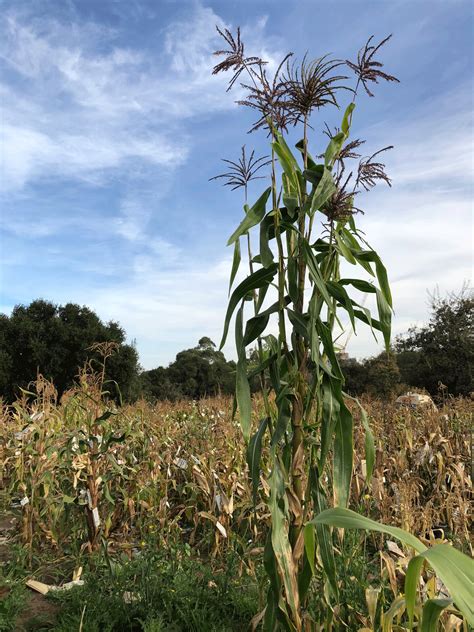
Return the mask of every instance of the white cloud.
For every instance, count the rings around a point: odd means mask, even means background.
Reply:
[[[64,24],[44,17],[31,20],[26,25],[12,12],[4,22],[0,51],[5,69],[16,77],[1,86],[3,117],[1,129],[2,159],[2,189],[16,190],[41,179],[62,177],[102,184],[111,170],[126,166],[128,160],[143,161],[159,167],[173,168],[186,161],[189,139],[182,126],[186,118],[234,107],[234,100],[224,93],[225,76],[213,77],[209,71],[215,61],[212,53],[221,44],[214,25],[224,23],[211,9],[196,5],[188,19],[173,23],[165,30],[161,50],[150,52],[115,46],[115,31],[87,23]],[[260,22],[248,32],[250,39],[262,49],[264,22]]]

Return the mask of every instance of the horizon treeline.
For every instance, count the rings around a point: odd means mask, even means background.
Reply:
[[[40,374],[53,382],[60,396],[77,382],[80,370],[87,366],[93,370],[101,371],[106,353],[105,368],[106,389],[116,401],[133,402],[142,397],[150,401],[192,399],[233,394],[236,363],[232,360],[227,360],[211,339],[203,336],[195,347],[180,351],[168,366],[145,370],[140,366],[138,354],[134,344],[127,344],[125,331],[116,321],[104,323],[90,308],[71,303],[57,305],[39,298],[27,306],[17,305],[10,316],[0,313],[0,396],[7,403],[13,402]],[[385,399],[393,397],[410,388],[424,389],[433,396],[446,395],[469,395],[474,389],[474,297],[468,287],[459,292],[431,298],[431,317],[428,324],[420,328],[412,328],[397,338],[390,351],[360,361],[341,352],[340,358],[346,377],[345,390],[352,395],[370,394]],[[260,388],[256,379],[252,385],[253,392]]]

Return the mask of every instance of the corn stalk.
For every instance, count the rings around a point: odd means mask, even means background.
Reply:
[[[234,51],[233,57],[215,67],[214,72],[231,68],[247,71],[253,83],[250,96],[244,104],[256,108],[263,116],[254,129],[265,124],[271,138],[271,183],[251,208],[245,207],[245,217],[227,242],[240,251],[239,243],[253,228],[259,232],[259,253],[253,256],[251,272],[234,290],[230,296],[220,348],[225,344],[232,318],[235,312],[235,341],[238,355],[235,398],[243,433],[248,445],[247,454],[255,501],[258,496],[261,473],[260,462],[263,442],[269,441],[270,464],[268,509],[271,515],[271,524],[265,548],[264,563],[270,582],[263,622],[265,630],[300,631],[310,625],[305,606],[312,577],[322,569],[327,587],[328,601],[336,602],[338,590],[331,531],[327,525],[308,522],[329,505],[347,507],[353,468],[353,416],[344,399],[344,380],[334,339],[340,313],[344,311],[354,331],[358,320],[381,333],[388,349],[390,338],[392,300],[386,270],[378,255],[361,236],[354,219],[354,200],[356,185],[364,176],[364,168],[360,166],[354,191],[347,193],[342,181],[344,148],[349,148],[349,137],[355,103],[351,102],[345,110],[339,132],[331,134],[321,162],[314,160],[308,141],[308,112],[303,113],[304,136],[293,153],[283,135],[285,128],[282,111],[291,116],[291,104],[286,107],[284,98],[288,83],[268,82],[263,63],[244,56],[239,31],[235,40],[227,30],[223,36]],[[250,376],[262,375],[273,391],[275,405],[253,430],[251,415],[252,407],[246,349],[257,341],[261,348],[261,339],[266,343],[267,354]],[[353,290],[376,296],[378,315],[374,316],[351,296]],[[373,437],[362,410],[366,439],[367,477],[371,476],[374,460]],[[372,277],[374,282],[341,275],[341,262],[346,262]],[[246,304],[256,297],[254,314],[246,321]],[[320,80],[320,61],[310,65],[316,81]],[[276,321],[278,332],[276,336],[267,331],[272,320]],[[389,183],[382,169],[376,176]],[[237,267],[233,265],[231,280],[235,278]],[[275,107],[275,95],[283,97]],[[303,61],[301,76],[308,70]],[[249,64],[257,65],[258,70],[248,68]]]

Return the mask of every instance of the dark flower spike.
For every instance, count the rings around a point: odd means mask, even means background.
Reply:
[[[248,69],[255,65],[261,66],[267,63],[258,57],[252,56],[246,58],[244,54],[244,46],[240,36],[240,27],[237,28],[237,32],[235,38],[228,29],[221,30],[217,25],[216,27],[217,31],[230,47],[230,50],[219,50],[212,53],[217,56],[223,56],[226,58],[214,66],[212,74],[216,74],[231,70],[235,71],[228,85],[227,92],[231,89],[239,77],[243,70]]]
[[[346,64],[354,71],[358,78],[357,84],[355,92],[357,92],[358,84],[362,83],[368,95],[372,97],[375,95],[369,89],[367,84],[370,82],[378,83],[379,79],[383,79],[389,82],[400,82],[397,78],[382,71],[383,64],[373,59],[374,56],[378,51],[393,35],[389,35],[376,46],[371,44],[374,36],[370,37],[364,47],[359,50],[357,64],[346,59]]]
[[[264,127],[269,127],[268,120],[270,119],[274,127],[281,131],[287,131],[288,124],[291,122],[291,116],[286,99],[286,86],[284,80],[280,78],[281,69],[293,53],[288,53],[281,62],[276,71],[271,82],[268,78],[266,70],[261,64],[256,72],[255,68],[250,69],[254,85],[241,84],[248,92],[247,97],[237,103],[251,108],[260,113],[260,117],[248,132],[252,132]]]
[[[365,140],[358,139],[354,139],[345,145],[340,151],[338,155],[337,159],[341,164],[344,168],[344,160],[360,158],[361,154],[357,153],[355,150],[365,143]],[[336,136],[341,130],[337,127],[334,128],[334,132],[333,133],[326,122],[326,129],[323,130],[323,132],[330,140]],[[323,158],[325,154],[322,154],[317,157]]]
[[[362,186],[367,191],[375,186],[378,180],[384,181],[391,187],[391,180],[385,172],[385,164],[378,162],[373,162],[373,159],[378,155],[393,148],[393,146],[388,146],[376,152],[369,157],[362,159],[359,164],[357,177],[355,187]]]
[[[354,206],[354,198],[357,192],[348,190],[348,185],[352,177],[352,173],[350,173],[342,185],[339,186],[342,174],[341,173],[337,183],[338,185],[336,192],[331,197],[326,204],[323,210],[330,222],[334,222],[347,220],[350,216],[358,212],[363,213],[362,210]]]
[[[361,154],[357,153],[355,150],[359,148],[363,144],[365,143],[365,140],[358,139],[354,139],[354,140],[346,144],[341,150],[338,155],[337,159],[341,164],[344,169],[344,161],[352,159],[360,158]]]
[[[210,180],[225,179],[224,186],[231,186],[233,191],[239,188],[247,187],[248,183],[252,180],[265,178],[265,176],[257,176],[256,173],[262,168],[271,163],[267,155],[256,159],[254,157],[255,152],[253,150],[247,159],[244,145],[241,149],[241,156],[238,161],[233,161],[226,159],[221,159],[226,163],[230,165],[229,171],[210,178]]]
[[[328,104],[337,105],[336,94],[338,89],[350,89],[337,83],[346,80],[346,76],[332,74],[335,69],[345,63],[338,60],[329,60],[327,55],[309,62],[307,60],[307,55],[305,55],[300,65],[287,63],[286,72],[283,80],[286,88],[287,105],[293,112],[295,124],[300,120],[308,117],[313,109],[318,109]]]

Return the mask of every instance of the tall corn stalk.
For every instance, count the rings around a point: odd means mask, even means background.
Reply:
[[[353,467],[353,417],[344,397],[344,378],[338,358],[334,332],[342,309],[355,331],[357,320],[382,333],[387,348],[390,340],[392,300],[385,266],[356,227],[354,202],[359,191],[371,189],[379,179],[390,184],[382,163],[374,161],[378,153],[363,159],[356,151],[363,141],[349,139],[358,88],[362,85],[371,97],[368,85],[379,80],[398,81],[381,70],[382,64],[373,57],[385,40],[375,47],[369,40],[359,53],[357,63],[333,61],[325,57],[309,62],[305,57],[300,65],[290,64],[291,55],[287,55],[272,79],[267,76],[266,63],[257,57],[246,57],[238,29],[235,37],[228,31],[218,29],[230,50],[215,52],[224,59],[215,66],[213,73],[233,71],[229,89],[244,75],[247,83],[241,84],[248,94],[240,103],[257,111],[260,117],[250,131],[265,129],[271,141],[271,183],[252,206],[244,205],[245,217],[227,242],[234,247],[231,286],[240,264],[240,238],[248,239],[251,229],[259,230],[259,253],[252,256],[249,246],[249,274],[231,293],[226,314],[221,349],[227,339],[230,322],[235,312],[235,340],[238,354],[235,397],[243,433],[248,445],[248,463],[253,485],[254,503],[259,494],[261,452],[264,436],[268,436],[271,470],[268,478],[271,527],[265,547],[264,562],[270,582],[266,607],[261,616],[265,630],[299,631],[311,625],[305,606],[311,580],[320,565],[325,579],[327,602],[336,602],[338,590],[331,531],[328,525],[311,523],[312,528],[302,528],[330,504],[347,507]],[[311,114],[326,106],[335,105],[342,89],[353,97],[346,107],[339,129],[326,131],[329,141],[322,155],[320,148],[312,154],[309,141]],[[274,407],[265,393],[266,413],[255,430],[252,426],[250,378],[258,375],[274,394]],[[367,479],[371,476],[374,460],[373,438],[363,409],[360,415],[366,431]],[[377,297],[377,317],[350,296],[351,289]],[[302,127],[302,139],[292,152],[285,138],[289,125]],[[374,282],[341,274],[341,262],[346,262],[373,278]],[[259,365],[249,373],[247,365],[247,348],[258,341]],[[345,65],[355,71],[357,82],[354,90],[342,83],[348,78],[334,73]],[[254,301],[253,315],[246,320],[246,301]],[[270,320],[276,320],[277,336],[267,332]],[[347,174],[347,163],[359,159],[357,167]],[[246,170],[233,163],[241,177]],[[248,179],[242,178],[240,186],[247,188]],[[236,184],[228,174],[227,184]]]

